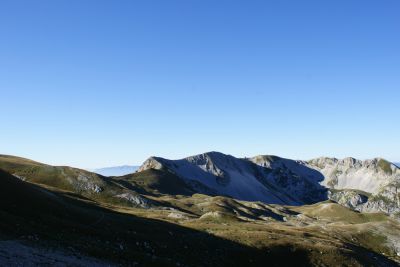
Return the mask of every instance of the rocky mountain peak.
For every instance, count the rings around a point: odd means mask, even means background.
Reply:
[[[163,163],[165,160],[165,159],[158,157],[153,157],[153,156],[149,158],[139,167],[138,172],[141,172],[150,169],[159,169],[157,170],[163,169],[164,166]]]
[[[171,172],[180,177],[189,184],[193,183],[221,195],[225,195],[244,200],[256,200],[269,203],[297,205],[308,203],[314,203],[328,198],[327,190],[333,190],[329,197],[344,204],[349,198],[352,206],[358,205],[358,209],[366,209],[370,211],[381,210],[385,211],[390,204],[390,210],[397,210],[398,202],[398,186],[400,182],[400,169],[395,165],[381,158],[376,158],[368,160],[360,160],[350,157],[340,159],[328,157],[322,157],[306,161],[294,160],[268,155],[261,155],[245,159],[238,158],[218,152],[209,152],[177,160],[171,160],[155,157],[149,158],[138,171],[149,169],[164,169]],[[363,195],[383,196],[389,201],[384,203],[380,200],[379,204],[368,202]],[[344,192],[340,193],[341,190],[351,190]],[[363,207],[361,208],[361,199]]]

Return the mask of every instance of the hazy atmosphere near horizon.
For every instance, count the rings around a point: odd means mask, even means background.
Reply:
[[[305,160],[321,156],[368,158],[380,157],[400,163],[400,49],[400,1],[214,1],[16,1],[0,2],[0,88],[2,100],[0,110],[2,126],[0,143],[1,153],[20,156],[55,165],[66,165],[84,168],[95,168],[126,164],[139,165],[152,155],[175,159],[210,151],[219,151],[239,157],[267,154]]]

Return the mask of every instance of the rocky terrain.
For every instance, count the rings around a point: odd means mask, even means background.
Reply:
[[[12,156],[0,155],[0,168],[12,174],[22,180],[31,182],[77,193],[88,198],[103,202],[113,203],[117,203],[125,205],[141,205],[148,202],[144,197],[131,190],[127,190],[112,179],[101,175],[84,170],[65,166],[52,166],[26,159]]]
[[[397,184],[399,171],[394,165],[380,159],[361,161],[350,159],[339,160],[324,158],[307,161],[299,161],[270,156],[260,156],[242,159],[216,152],[212,152],[177,160],[170,160],[154,157],[147,160],[138,172],[118,177],[106,177],[76,168],[51,166],[26,159],[10,156],[0,156],[0,265],[28,265],[32,263],[63,266],[70,265],[85,266],[265,266],[266,261],[271,266],[348,266],[398,266],[400,262],[400,224],[396,214],[398,206]],[[364,178],[368,174],[372,183]]]
[[[184,180],[188,185],[196,183],[198,189],[193,188],[194,191],[224,195],[243,200],[260,201],[273,204],[300,205],[314,203],[325,200],[329,198],[347,207],[366,212],[383,212],[396,216],[400,209],[400,195],[398,190],[400,183],[400,169],[395,165],[383,159],[378,158],[363,161],[352,158],[346,158],[341,160],[333,158],[319,158],[307,161],[298,161],[272,156],[258,156],[251,158],[242,159],[216,152],[212,152],[177,160],[171,160],[155,157],[151,157],[140,167],[139,171],[150,169],[163,169],[175,174]]]
[[[261,201],[273,204],[278,204],[299,205],[309,203],[314,203],[325,199],[326,192],[325,188],[318,184],[320,178],[317,172],[309,168],[305,168],[309,175],[301,177],[284,164],[271,168],[265,165],[266,163],[255,164],[251,159],[240,159],[217,152],[208,153],[173,161],[155,157],[150,158],[139,168],[139,172],[150,169],[162,169],[173,173],[181,178],[189,185],[196,184],[199,189],[193,188],[193,190],[203,193],[212,193],[220,195],[224,195],[243,200],[256,201]],[[304,167],[296,162],[287,160],[287,162],[293,163],[293,169]]]
[[[309,165],[322,173],[325,178],[321,184],[329,188],[335,190],[330,190],[329,198],[348,207],[361,211],[368,212],[376,212],[380,211],[395,216],[400,212],[400,168],[393,164],[383,159],[379,158],[363,161],[352,158],[348,158],[341,160],[330,158],[319,158],[308,162]]]

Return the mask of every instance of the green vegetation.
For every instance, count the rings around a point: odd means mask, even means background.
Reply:
[[[121,177],[108,178],[82,170],[68,167],[55,167],[24,159],[8,156],[0,156],[0,238],[22,240],[29,243],[29,236],[37,236],[40,244],[52,247],[71,248],[86,255],[126,265],[136,263],[146,266],[242,266],[296,266],[335,266],[339,262],[345,266],[374,266],[378,264],[393,266],[397,264],[380,253],[394,253],[387,244],[390,240],[382,232],[396,232],[394,226],[400,228],[399,224],[393,221],[383,214],[365,214],[352,211],[342,206],[328,201],[307,206],[292,207],[242,201],[226,197],[197,194],[178,177],[164,170],[150,170]],[[139,208],[129,201],[115,197],[125,193],[146,198],[154,204],[150,209]],[[101,186],[101,191],[96,192],[91,189],[90,184]],[[28,182],[21,181],[8,173],[16,174]]]
[[[379,159],[378,163],[378,167],[380,168],[386,173],[390,175],[392,174],[391,163],[383,159]]]
[[[63,166],[51,166],[22,158],[4,155],[0,155],[0,168],[29,182],[42,185],[47,187],[60,189],[76,193],[96,201],[114,205],[131,206],[135,206],[135,204],[120,198],[114,196],[128,192],[125,188],[109,178],[80,169]]]
[[[332,222],[344,222],[350,224],[360,224],[370,222],[378,222],[387,220],[388,217],[382,213],[361,213],[354,211],[335,203],[321,203],[323,204],[318,204],[307,206],[296,207],[295,210],[301,213],[314,218],[323,219]]]
[[[370,231],[362,231],[364,232],[356,233],[354,235],[358,242],[363,244],[367,249],[372,249],[380,253],[385,253],[383,254],[389,255],[393,254],[393,252],[391,248],[387,246],[387,239],[384,235],[375,233]]]
[[[118,213],[101,207],[90,201],[84,201],[73,195],[66,195],[61,192],[51,191],[20,181],[0,170],[0,193],[2,197],[1,210],[0,232],[6,234],[8,238],[18,238],[22,236],[35,236],[40,240],[46,240],[46,245],[57,247],[71,247],[88,255],[125,264],[136,262],[146,265],[157,266],[174,266],[178,263],[188,266],[218,266],[225,265],[239,266],[247,263],[247,258],[239,255],[269,260],[257,250],[201,232],[169,223]]]
[[[75,194],[67,194],[60,191],[52,191],[18,180],[0,170],[0,193],[2,197],[1,210],[0,233],[7,238],[17,238],[26,237],[25,243],[29,243],[29,237],[33,236],[46,245],[53,247],[67,247],[84,254],[128,266],[134,262],[146,266],[255,266],[265,266],[265,262],[272,266],[303,266],[318,265],[318,261],[326,265],[332,265],[336,261],[347,263],[351,266],[372,265],[374,258],[344,251],[339,243],[336,247],[326,246],[319,243],[301,242],[302,235],[291,230],[277,229],[273,230],[267,226],[227,220],[218,221],[208,220],[197,220],[186,226],[182,226],[168,222],[126,214],[107,209],[89,200],[85,200]],[[391,264],[389,260],[382,259],[375,253],[370,254],[385,263]],[[308,235],[307,239],[313,239],[313,235]]]
[[[388,198],[384,196],[381,194],[376,194],[378,195],[374,195],[369,199],[372,201],[380,201],[386,204],[394,204],[394,202]]]
[[[195,193],[192,189],[185,184],[185,182],[175,175],[167,171],[161,170],[150,169],[142,172],[130,174],[125,176],[119,177],[114,177],[117,183],[125,187],[136,191],[143,194],[156,195],[164,194],[177,195],[191,195]]]

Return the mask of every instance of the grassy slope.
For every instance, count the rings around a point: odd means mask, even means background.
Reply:
[[[374,266],[379,261],[387,265],[394,264],[377,254],[362,248],[377,249],[364,244],[380,239],[367,234],[363,238],[364,242],[356,244],[340,232],[333,235],[324,232],[319,226],[295,227],[282,223],[282,207],[250,207],[232,199],[221,197],[210,197],[192,193],[179,178],[164,172],[150,170],[145,172],[105,181],[110,184],[111,191],[124,187],[147,194],[155,200],[169,205],[196,218],[188,220],[179,220],[168,218],[169,211],[134,209],[110,205],[121,205],[108,194],[95,195],[91,194],[80,196],[76,194],[22,182],[0,171],[1,179],[5,180],[0,184],[1,208],[0,235],[7,235],[12,238],[36,234],[52,246],[73,247],[90,255],[120,261],[124,263],[138,261],[153,265],[174,265],[178,262],[191,266],[241,266],[245,265],[262,266],[267,262],[274,266],[296,265],[300,266],[342,263],[349,266]],[[0,156],[0,169],[5,168],[11,172],[26,177],[32,182],[58,187],[58,180],[65,180],[66,176],[60,173],[60,168],[69,168],[75,177],[81,170],[65,167],[54,167],[15,157]],[[387,218],[365,216],[357,213],[348,213],[349,210],[336,205],[331,210],[315,205],[288,209],[294,214],[300,212],[309,217],[324,218],[328,221],[350,224],[362,224],[370,222],[378,222]],[[271,217],[271,223],[261,223],[256,219],[260,214]],[[223,215],[204,219],[199,218],[206,212],[217,212]],[[244,222],[240,217],[255,219],[255,222]],[[68,187],[59,186],[59,188],[72,190]],[[173,196],[168,194],[179,194],[182,196]],[[104,177],[95,176],[102,181]]]
[[[81,173],[88,176],[92,178],[96,181],[102,183],[106,180],[102,176],[82,170],[74,168],[62,166],[52,166],[33,161],[23,158],[5,155],[0,155],[0,168],[8,172],[19,176],[22,178],[35,183],[47,185],[55,187],[66,190],[70,190],[72,191],[75,189],[69,181],[68,178],[75,178]]]
[[[141,172],[113,178],[116,182],[128,188],[144,194],[155,195],[165,194],[174,195],[191,195],[195,193],[191,188],[186,185],[183,180],[171,173],[160,170],[151,169]]]
[[[305,215],[315,218],[323,220],[323,219],[328,220],[331,222],[345,222],[349,224],[356,224],[363,223],[380,221],[384,221],[388,219],[388,217],[381,213],[360,213],[349,209],[343,206],[336,204],[332,202],[327,201],[324,203],[311,205],[298,207],[293,208],[293,210],[300,212]]]
[[[391,163],[383,159],[380,159],[378,162],[378,166],[386,173],[389,175],[391,175],[392,174]]]
[[[23,239],[33,236],[42,243],[48,246],[66,247],[93,256],[119,262],[127,265],[137,262],[145,265],[158,266],[174,266],[178,263],[189,266],[243,266],[250,263],[254,266],[262,266],[268,261],[273,266],[288,266],[295,263],[299,266],[307,266],[309,262],[306,251],[300,249],[295,252],[290,252],[290,248],[284,245],[275,247],[271,253],[265,253],[261,250],[241,244],[200,231],[165,222],[118,213],[98,206],[92,202],[83,200],[76,196],[55,191],[51,191],[19,180],[0,170],[0,181],[1,211],[0,232],[4,238]],[[285,257],[288,253],[292,254],[290,258]]]
[[[106,202],[111,204],[115,204],[131,206],[131,204],[114,196],[122,193],[129,192],[129,190],[124,190],[124,188],[116,183],[110,178],[99,175],[85,170],[64,166],[52,166],[33,161],[28,159],[17,157],[4,155],[0,155],[0,168],[12,174],[17,175],[23,179],[30,182],[55,188],[70,191],[100,202]],[[92,190],[85,189],[85,185],[89,183],[97,185],[102,188],[101,192],[97,193]],[[81,180],[83,176],[87,180]]]
[[[170,221],[195,229],[208,232],[214,235],[266,251],[272,251],[277,247],[283,247],[290,250],[287,254],[291,255],[290,251],[306,251],[307,257],[310,263],[317,265],[322,263],[329,266],[335,266],[339,261],[344,266],[357,266],[357,262],[363,262],[363,266],[385,266],[374,261],[390,264],[383,257],[375,253],[384,253],[390,257],[397,258],[395,253],[385,241],[385,233],[395,226],[399,229],[399,224],[391,220],[383,214],[361,214],[350,210],[334,203],[324,203],[301,207],[284,207],[277,205],[267,205],[260,203],[243,202],[223,197],[213,197],[197,194],[191,197],[163,197],[162,201],[171,202],[180,207],[180,211],[154,211],[150,213],[146,211],[121,210],[120,211],[147,217]],[[170,218],[170,214],[181,214],[183,210],[187,216],[179,218]],[[215,216],[203,218],[202,214],[207,214],[212,211]],[[235,213],[239,211],[249,221],[244,220]],[[268,217],[265,221],[255,218],[261,215]],[[395,232],[394,236],[400,236]]]

